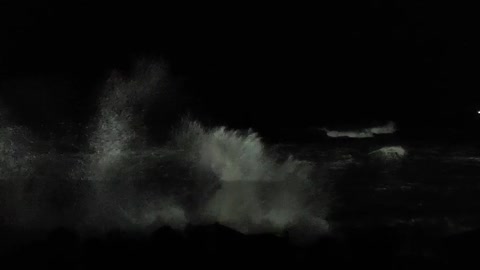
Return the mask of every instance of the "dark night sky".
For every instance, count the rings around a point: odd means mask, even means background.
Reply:
[[[166,60],[170,68],[171,80],[188,101],[179,103],[199,114],[237,126],[269,128],[358,123],[391,119],[411,128],[427,125],[469,128],[477,122],[475,111],[480,108],[475,77],[477,53],[474,47],[473,10],[459,5],[459,1],[348,1],[324,6],[254,5],[210,5],[181,7],[177,6],[115,3],[99,5],[98,1],[58,4],[7,2],[0,3],[0,100],[21,121],[38,124],[55,125],[63,121],[85,121],[95,105],[96,93],[112,69],[127,69],[134,59],[141,57]],[[169,107],[169,113],[178,113],[183,110]]]

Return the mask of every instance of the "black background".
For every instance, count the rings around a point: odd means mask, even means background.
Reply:
[[[253,127],[267,134],[296,127],[358,125],[396,121],[405,129],[414,130],[421,127],[450,128],[469,131],[475,129],[478,109],[475,38],[473,10],[457,1],[343,1],[332,4],[233,4],[171,5],[133,2],[129,4],[80,1],[69,3],[7,1],[0,4],[0,81],[0,99],[17,121],[36,127],[61,128],[61,123],[87,123],[94,113],[99,91],[113,69],[127,70],[136,59],[164,60],[168,67],[172,88],[181,93],[153,111],[153,118],[164,119],[166,114],[179,115],[189,111],[195,116],[240,128]]]

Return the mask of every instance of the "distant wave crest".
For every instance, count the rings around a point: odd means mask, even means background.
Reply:
[[[330,130],[326,128],[321,128],[321,130],[325,132],[328,137],[332,137],[335,138],[339,137],[358,138],[371,138],[375,136],[375,135],[388,134],[392,134],[396,132],[397,130],[396,126],[394,122],[390,122],[386,124],[387,125],[363,129],[362,130],[344,131],[340,131]]]

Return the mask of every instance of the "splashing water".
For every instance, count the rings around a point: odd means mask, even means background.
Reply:
[[[94,154],[89,155],[84,165],[79,171],[83,171],[84,179],[92,181],[94,189],[94,195],[91,199],[90,214],[90,225],[96,226],[100,223],[105,223],[107,227],[112,226],[117,226],[129,228],[141,228],[159,223],[159,220],[167,220],[172,227],[184,226],[186,222],[181,207],[177,207],[172,199],[153,194],[142,189],[141,184],[147,180],[153,181],[160,176],[158,171],[154,171],[157,175],[147,175],[146,170],[151,170],[159,163],[155,159],[162,155],[162,149],[147,148],[145,130],[142,120],[143,114],[149,102],[161,84],[165,74],[164,70],[158,65],[149,65],[145,66],[141,64],[136,67],[132,79],[126,79],[114,74],[109,81],[105,93],[100,102],[100,110],[96,127],[89,142]]]
[[[95,220],[108,216],[113,224],[126,223],[134,227],[147,227],[163,223],[179,228],[189,223],[209,223],[218,222],[244,232],[271,231],[281,231],[300,224],[320,220],[318,231],[323,231],[327,228],[324,219],[326,212],[325,196],[320,200],[315,200],[315,195],[319,197],[320,181],[313,182],[310,176],[313,169],[312,164],[289,157],[282,161],[266,149],[257,133],[249,131],[245,132],[230,130],[224,127],[209,129],[194,121],[185,121],[174,135],[173,144],[157,147],[149,146],[143,129],[139,107],[146,106],[151,93],[159,83],[160,79],[147,79],[146,85],[142,79],[151,77],[162,78],[158,68],[144,69],[142,74],[130,80],[115,77],[110,82],[110,90],[102,100],[97,127],[91,138],[91,145],[95,153],[90,157],[84,172],[88,179],[94,182],[95,190],[94,208]]]
[[[246,131],[231,130],[225,127],[206,128],[197,121],[183,121],[168,144],[156,145],[150,141],[143,118],[154,95],[161,89],[166,73],[161,66],[140,64],[129,79],[115,74],[110,78],[99,103],[99,108],[87,147],[77,147],[86,151],[71,156],[54,152],[40,157],[33,162],[27,157],[36,156],[34,150],[21,143],[18,133],[25,134],[22,130],[3,125],[0,130],[0,173],[8,179],[33,177],[33,188],[38,192],[27,191],[19,185],[19,193],[28,194],[27,200],[32,203],[38,202],[42,209],[35,214],[28,214],[24,211],[14,211],[30,220],[30,225],[35,226],[35,220],[49,220],[49,225],[73,224],[77,228],[146,230],[164,225],[180,229],[189,224],[209,224],[217,222],[245,233],[270,232],[307,228],[313,233],[324,233],[328,227],[325,217],[328,211],[328,196],[324,193],[322,179],[314,179],[315,166],[309,162],[299,160],[287,155],[280,155],[265,145],[258,134],[250,130]],[[29,205],[20,206],[17,200],[6,199],[5,205],[14,205],[28,209]]]
[[[325,199],[314,185],[320,185],[321,181],[313,182],[310,177],[314,166],[308,162],[296,160],[290,156],[286,160],[280,161],[273,153],[268,151],[258,135],[250,131],[243,133],[222,127],[210,129],[206,129],[197,122],[186,122],[182,130],[177,137],[177,144],[186,149],[185,156],[197,170],[210,172],[220,182],[221,186],[207,202],[203,214],[214,221],[230,226],[242,232],[271,231],[281,231],[292,226],[296,226],[305,222],[322,221],[322,226],[318,227],[319,231],[325,230],[326,201],[314,201],[316,195]]]
[[[95,180],[104,180],[107,176],[112,174],[106,171],[116,168],[129,150],[143,147],[142,143],[143,137],[139,133],[143,132],[143,127],[141,123],[142,113],[152,96],[155,89],[159,84],[164,75],[164,73],[158,65],[149,65],[145,67],[139,64],[136,68],[132,79],[124,79],[116,73],[109,79],[105,93],[100,102],[100,110],[95,131],[91,136],[90,145],[94,153],[90,171],[94,174],[89,176]]]

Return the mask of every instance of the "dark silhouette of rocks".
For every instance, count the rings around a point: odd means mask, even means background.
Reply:
[[[457,269],[477,264],[479,256],[480,230],[451,235],[442,235],[415,228],[376,228],[357,230],[347,230],[324,236],[305,245],[294,243],[287,233],[281,236],[268,234],[246,235],[219,224],[212,225],[188,226],[181,232],[168,227],[162,227],[150,233],[138,233],[116,230],[105,233],[82,234],[66,228],[60,228],[47,232],[28,232],[17,230],[3,230],[1,234],[0,251],[2,263],[6,269],[43,269],[145,269],[179,267],[206,267],[211,268],[250,267],[254,266],[274,268],[279,267],[341,269],[351,269],[361,267],[370,269]]]

